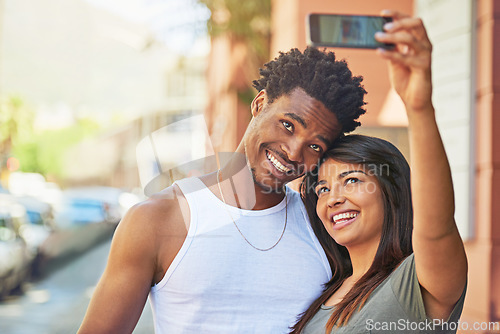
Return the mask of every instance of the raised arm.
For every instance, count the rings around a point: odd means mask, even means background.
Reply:
[[[394,88],[403,100],[409,120],[409,133],[412,198],[414,214],[413,245],[417,274],[421,288],[427,315],[437,319],[446,319],[463,292],[467,274],[467,262],[463,244],[454,219],[454,194],[450,168],[435,119],[435,111],[432,104],[431,59],[432,47],[421,19],[407,17],[391,11],[384,11],[383,15],[395,17],[393,23],[386,26],[386,33],[377,34],[378,41],[397,44],[394,51],[378,50],[379,54],[388,60],[391,79]]]
[[[120,333],[132,333],[140,317],[146,302],[151,286],[161,280],[168,266],[177,253],[186,235],[186,226],[177,200],[173,199],[173,188],[169,188],[167,193],[139,204],[130,209],[120,223],[114,235],[106,268],[94,292],[84,319],[78,332],[79,334]]]

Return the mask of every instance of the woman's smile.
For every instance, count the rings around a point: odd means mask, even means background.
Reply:
[[[355,211],[347,211],[349,212],[338,213],[334,213],[330,214],[331,220],[333,223],[332,229],[336,230],[341,229],[353,223],[357,218],[359,214],[359,212]]]

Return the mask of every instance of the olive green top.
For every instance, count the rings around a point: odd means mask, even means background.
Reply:
[[[459,319],[463,309],[466,287],[446,322],[434,321],[426,316],[422,295],[415,268],[414,254],[411,254],[373,291],[363,308],[354,314],[346,325],[340,328],[335,327],[331,333],[339,334],[344,333],[356,334],[373,333],[456,333]],[[316,315],[307,323],[302,334],[324,334],[327,322],[334,308],[323,305]]]

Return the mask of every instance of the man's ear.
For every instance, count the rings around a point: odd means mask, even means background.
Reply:
[[[266,89],[263,89],[256,95],[251,104],[251,108],[252,116],[255,117],[261,112],[267,102],[267,94],[265,90]]]

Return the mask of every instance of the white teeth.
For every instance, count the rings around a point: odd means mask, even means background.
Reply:
[[[282,164],[273,156],[268,152],[267,151],[267,156],[268,158],[276,168],[280,171],[284,173],[291,171],[292,170],[288,168]]]
[[[333,220],[336,224],[337,222],[338,221],[344,219],[351,219],[357,217],[358,213],[354,212],[346,212],[348,213],[344,213],[338,214],[333,217]]]

